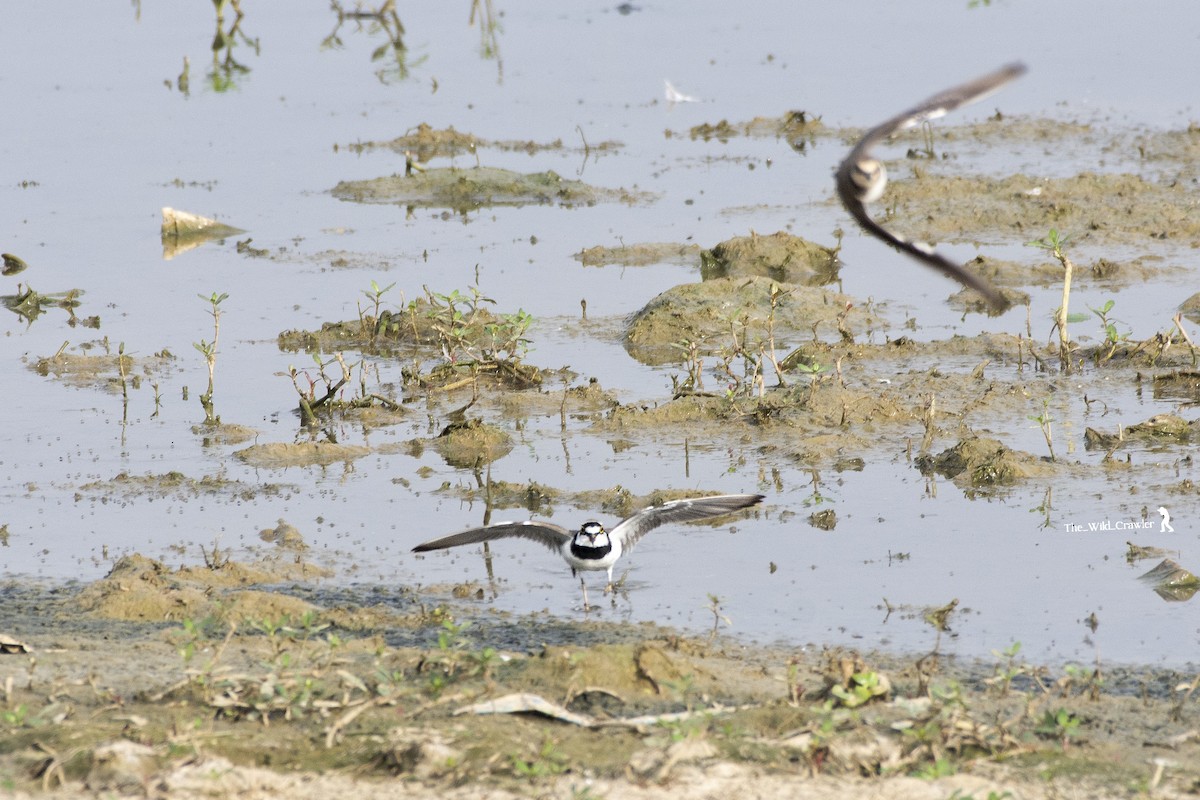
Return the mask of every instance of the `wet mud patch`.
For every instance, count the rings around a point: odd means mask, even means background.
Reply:
[[[463,213],[485,207],[553,204],[566,207],[589,206],[604,202],[619,202],[629,204],[647,203],[654,199],[651,194],[637,191],[596,187],[577,180],[566,179],[552,171],[537,173],[520,173],[500,168],[482,167],[464,168],[433,168],[408,176],[396,175],[358,181],[341,181],[330,192],[341,200],[363,203],[385,203],[419,207],[446,208]]]
[[[450,466],[462,468],[476,468],[490,463],[508,454],[513,448],[512,439],[505,430],[477,419],[472,419],[450,424],[433,440],[432,445]]]
[[[545,376],[541,369],[524,361],[529,341],[525,335],[534,318],[520,308],[514,313],[492,313],[485,306],[493,302],[475,289],[438,294],[426,288],[426,296],[409,301],[394,311],[383,303],[383,295],[393,287],[379,288],[374,284],[367,296],[377,301],[374,308],[361,310],[359,320],[324,323],[318,331],[290,330],[278,334],[278,347],[285,351],[305,350],[319,359],[321,353],[332,353],[343,374],[338,389],[353,377],[353,368],[339,356],[346,349],[372,354],[402,354],[411,359],[409,367],[400,370],[404,383],[424,389],[436,388],[444,391],[487,384],[519,389],[540,386]],[[314,409],[321,403],[315,388],[322,382],[328,387],[325,397],[329,399],[337,376],[324,372],[334,362],[322,363],[319,382],[306,371],[293,370],[292,377],[302,401]],[[347,405],[356,409],[380,406],[399,415],[403,410],[396,401],[373,394],[362,394]],[[300,378],[309,378],[310,387],[302,386]]]
[[[795,110],[778,117],[759,116],[747,121],[732,123],[724,119],[714,123],[704,123],[694,126],[685,133],[666,129],[666,136],[693,140],[726,142],[736,137],[766,137],[785,138],[793,148],[802,149],[819,138],[831,136],[835,133],[825,126],[820,117],[803,110]]]
[[[917,167],[918,177],[889,181],[887,195],[891,216],[887,222],[908,237],[928,241],[970,241],[975,237],[1003,235],[1026,241],[1043,238],[1050,227],[1069,234],[1074,242],[1101,245],[1123,244],[1161,247],[1164,240],[1189,248],[1200,247],[1200,207],[1187,187],[1181,183],[1160,184],[1137,175],[1084,173],[1066,178],[1039,178],[1023,175],[996,178],[934,175]]]
[[[1128,444],[1140,445],[1152,448],[1165,445],[1184,445],[1200,438],[1200,421],[1195,420],[1189,421],[1175,414],[1159,414],[1139,423],[1122,427],[1112,432],[1105,432],[1091,427],[1085,428],[1085,447],[1090,450],[1106,450],[1109,455]]]
[[[106,353],[94,355],[84,353],[80,354],[62,351],[52,356],[38,358],[31,362],[26,362],[31,370],[45,377],[52,377],[71,387],[97,389],[115,394],[142,388],[143,380],[155,382],[175,368],[176,357],[166,350],[152,356],[136,356],[128,354],[108,352],[107,344],[91,343],[80,348],[87,350],[103,347]]]
[[[1109,285],[1116,287],[1148,281],[1173,272],[1182,272],[1182,267],[1165,264],[1163,257],[1150,255],[1126,259],[1100,257],[1091,261],[1078,261],[1072,277],[1072,286]],[[967,262],[966,267],[973,272],[998,284],[1051,287],[1062,287],[1063,269],[1057,261],[1043,260],[1030,265],[981,255]],[[1030,295],[1001,286],[1001,291],[1015,306],[1028,304]],[[978,302],[978,296],[966,289],[954,294],[955,302],[964,307]]]
[[[696,353],[713,355],[725,344],[731,353],[739,347],[750,347],[747,333],[757,342],[764,342],[770,334],[781,337],[802,334],[811,339],[821,329],[835,329],[845,337],[853,338],[851,326],[865,333],[880,323],[874,314],[859,307],[853,298],[831,291],[792,284],[782,285],[774,280],[753,275],[747,278],[717,278],[699,283],[680,285],[658,295],[631,317],[624,341],[627,352],[641,363],[651,366],[688,361],[691,342]]]
[[[542,143],[529,140],[489,140],[469,133],[457,131],[453,126],[443,129],[436,129],[426,123],[421,123],[417,127],[394,139],[386,141],[357,142],[339,146],[349,151],[357,153],[380,149],[389,149],[400,154],[409,154],[420,162],[427,162],[435,158],[452,158],[463,155],[473,155],[483,148],[514,152],[524,152],[531,155],[541,152],[567,149],[561,139]],[[591,152],[610,152],[620,148],[621,144],[614,141],[605,141],[585,146]]]
[[[791,283],[809,286],[823,286],[836,280],[840,266],[836,248],[827,247],[781,231],[770,235],[751,234],[745,237],[735,237],[700,253],[701,277],[705,280],[753,276],[766,277],[781,283]]]
[[[232,423],[224,423],[219,421],[210,424],[206,423],[197,425],[191,428],[192,433],[200,437],[204,447],[235,445],[254,439],[259,435],[259,431],[251,427]]]
[[[130,555],[119,560],[106,577],[85,587],[75,600],[80,611],[101,618],[132,621],[136,620],[157,622],[212,618],[234,623],[272,618],[299,617],[317,610],[314,606],[284,594],[259,590],[252,587],[296,580],[310,581],[331,576],[329,571],[313,565],[283,560],[245,564],[219,560],[214,566],[169,568],[161,562],[138,555]]]
[[[690,265],[699,263],[701,248],[694,244],[670,243],[641,243],[631,245],[609,246],[597,245],[572,254],[583,266],[643,266],[665,264]]]
[[[964,440],[935,456],[925,455],[916,457],[915,464],[924,473],[936,472],[969,489],[976,489],[1013,484],[1030,477],[1046,477],[1055,473],[1054,467],[1043,459],[1028,453],[1011,450],[997,440],[985,437],[973,437]]]
[[[356,445],[346,445],[330,442],[303,442],[299,443],[279,443],[257,444],[234,452],[233,455],[249,465],[260,468],[279,469],[300,466],[328,466],[335,463],[352,461],[365,456],[371,452],[368,447]]]
[[[591,418],[596,414],[610,410],[619,404],[614,392],[604,389],[596,378],[592,378],[583,386],[568,386],[560,390],[542,389],[506,392],[496,400],[498,404],[511,418],[527,418],[537,416],[566,416],[576,418]],[[573,373],[562,376],[568,380]]]
[[[167,473],[136,475],[121,473],[108,480],[92,481],[79,485],[77,491],[81,494],[97,496],[104,502],[124,502],[127,498],[142,497],[170,497],[191,498],[205,496],[225,496],[246,500],[264,496],[274,496],[284,492],[297,490],[294,485],[286,484],[260,483],[250,484],[216,475],[192,478],[178,471],[172,471]]]

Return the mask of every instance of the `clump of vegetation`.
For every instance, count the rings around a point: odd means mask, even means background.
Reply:
[[[477,397],[481,383],[494,383],[513,388],[527,388],[542,384],[542,370],[525,362],[531,341],[526,335],[534,317],[522,309],[513,313],[495,314],[486,307],[495,303],[473,286],[467,291],[434,292],[426,286],[421,297],[406,302],[402,293],[397,304],[387,301],[395,283],[381,286],[374,280],[363,293],[368,303],[359,302],[357,320],[326,324],[318,331],[288,331],[279,336],[280,349],[304,349],[310,351],[316,368],[300,369],[292,365],[287,372],[299,397],[299,412],[304,425],[316,425],[321,409],[330,412],[377,406],[396,412],[404,410],[399,399],[370,386],[372,375],[378,384],[378,368],[366,358],[349,363],[342,353],[350,348],[372,355],[400,356],[404,361],[401,372],[405,389],[411,392],[435,390],[446,392],[469,386]],[[346,388],[357,373],[357,392],[350,398],[343,397]]]
[[[521,388],[541,385],[541,370],[524,362],[531,344],[527,334],[534,318],[522,308],[513,313],[495,314],[487,308],[496,302],[473,287],[466,291],[435,292],[425,285],[422,296],[406,302],[402,294],[398,304],[389,304],[386,297],[395,284],[381,287],[374,280],[364,293],[369,302],[365,307],[360,302],[357,321],[326,323],[319,331],[305,332],[288,331],[280,335],[281,349],[304,349],[314,353],[356,349],[371,354],[402,355],[409,360],[402,372],[406,386],[413,388],[450,390],[470,385],[477,390],[479,382],[485,379]]]

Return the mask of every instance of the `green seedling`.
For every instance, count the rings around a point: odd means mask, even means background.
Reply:
[[[809,394],[808,401],[810,405],[813,403],[817,386],[819,382],[821,373],[827,371],[828,367],[822,365],[818,362],[814,360],[811,364],[806,364],[798,361],[793,368],[796,371],[809,377]]]
[[[874,698],[886,695],[890,690],[889,683],[874,671],[868,671],[853,674],[850,679],[850,687],[835,685],[830,690],[831,694],[846,708],[856,708],[865,704]]]
[[[765,353],[775,370],[778,386],[783,387],[787,385],[784,376],[784,370],[781,366],[776,351],[775,327],[776,313],[780,304],[793,290],[784,290],[777,283],[771,282],[769,289],[769,296],[770,308],[767,319],[767,344]]]
[[[1043,399],[1043,412],[1036,416],[1028,416],[1030,420],[1036,422],[1039,426],[1046,442],[1052,462],[1056,461],[1053,445],[1052,417],[1048,409],[1048,399]]]
[[[1058,740],[1063,750],[1068,750],[1070,738],[1075,735],[1080,726],[1082,721],[1079,717],[1065,709],[1059,709],[1054,711],[1047,710],[1034,730],[1037,735],[1044,737]]]
[[[709,635],[709,644],[711,645],[718,635],[720,623],[724,623],[727,626],[731,626],[732,622],[730,618],[721,613],[721,607],[722,601],[720,597],[714,594],[708,594],[709,605],[708,608],[714,617],[712,630]]]
[[[1107,350],[1102,360],[1106,361],[1112,358],[1117,346],[1128,339],[1128,334],[1120,334],[1113,321],[1107,316],[1116,303],[1110,298],[1100,309],[1088,308],[1091,312],[1099,318],[1104,334],[1104,340]],[[1101,361],[1098,353],[1097,364]]]
[[[214,292],[210,296],[198,295],[199,298],[210,306],[209,314],[213,317],[214,333],[212,343],[205,340],[192,344],[204,356],[208,372],[208,381],[207,390],[200,398],[200,402],[205,412],[205,425],[216,425],[221,421],[214,411],[213,396],[214,392],[215,370],[219,339],[221,310],[220,305],[228,298],[228,294]]]
[[[364,295],[371,301],[373,312],[368,325],[361,306],[359,308],[360,325],[365,335],[368,326],[371,331],[371,338],[373,343],[380,334],[386,335],[395,332],[392,327],[399,328],[399,323],[393,320],[390,313],[385,315],[382,310],[382,303],[383,295],[394,287],[395,283],[381,288],[373,279],[369,290],[365,290]]]
[[[1064,270],[1062,303],[1055,313],[1055,326],[1058,330],[1060,347],[1060,361],[1063,371],[1070,372],[1070,339],[1068,331],[1069,313],[1069,302],[1071,283],[1074,268],[1073,264],[1063,249],[1068,238],[1067,234],[1061,234],[1052,227],[1044,239],[1027,242],[1027,245],[1048,251],[1062,266]]]
[[[690,339],[685,339],[670,345],[684,355],[685,374],[682,379],[677,375],[671,374],[673,398],[703,390],[703,362],[699,355],[699,343]]]
[[[1003,660],[1003,664],[998,662],[995,667],[993,677],[985,682],[1000,687],[1000,695],[1005,698],[1009,693],[1013,679],[1027,672],[1026,666],[1017,664],[1016,660],[1022,644],[1018,640],[1002,651],[992,651],[993,655]]]
[[[531,760],[515,755],[510,755],[510,765],[515,775],[534,781],[559,775],[566,771],[569,766],[566,759],[552,738],[547,734],[538,752]]]

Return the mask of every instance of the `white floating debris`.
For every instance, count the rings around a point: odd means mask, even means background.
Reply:
[[[700,102],[699,98],[682,93],[672,85],[670,81],[664,79],[665,89],[665,96],[668,103],[673,104],[677,103]]]

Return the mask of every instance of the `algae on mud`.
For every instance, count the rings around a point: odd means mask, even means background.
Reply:
[[[587,206],[602,202],[645,203],[652,199],[652,195],[642,192],[594,187],[577,180],[566,179],[552,171],[524,174],[505,169],[479,166],[472,168],[431,168],[409,176],[395,175],[363,180],[339,182],[330,192],[339,199],[362,203],[384,203],[418,207],[448,208],[458,213],[465,213],[486,207],[538,204],[554,204],[566,207]]]

